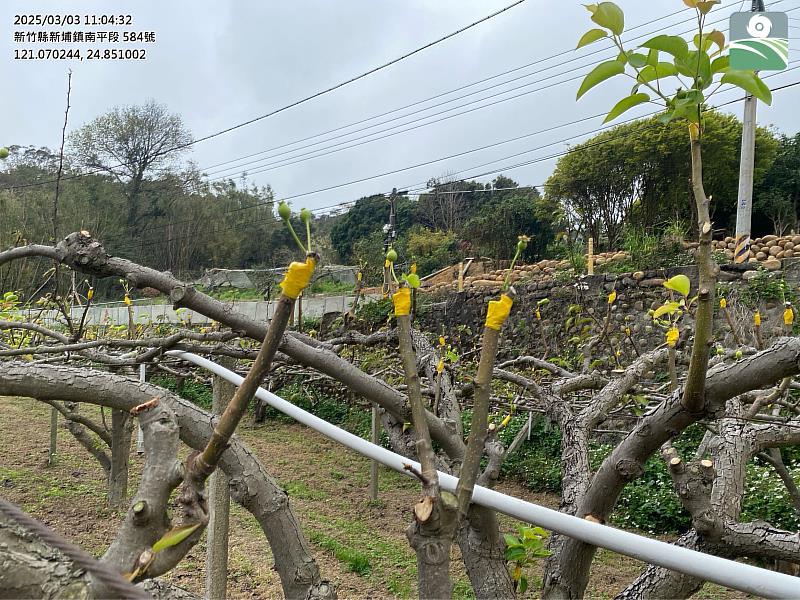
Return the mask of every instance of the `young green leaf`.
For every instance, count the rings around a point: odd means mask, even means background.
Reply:
[[[689,51],[687,41],[680,36],[663,35],[659,35],[643,43],[641,47],[662,51],[673,56],[677,59],[685,59]]]
[[[695,51],[690,51],[685,58],[676,58],[675,64],[680,74],[692,79],[699,77],[705,84],[710,84],[712,79],[711,66],[710,58],[705,52]]]
[[[526,552],[525,548],[521,545],[514,546],[507,546],[505,550],[505,556],[506,560],[511,562],[518,561],[523,561],[526,557]]]
[[[524,595],[527,589],[528,585],[528,580],[526,576],[525,575],[521,575],[519,582],[519,592],[520,596]]]
[[[196,524],[174,528],[166,533],[152,546],[152,552],[157,553],[169,547],[175,546],[187,538],[196,530],[200,527],[201,523],[196,523]]]
[[[604,123],[612,121],[625,112],[636,106],[649,101],[650,99],[649,95],[644,93],[637,93],[623,99],[616,104],[605,118]]]
[[[677,74],[677,68],[671,63],[665,62],[661,62],[654,66],[649,64],[641,70],[637,79],[641,83],[647,83],[673,76]]]
[[[625,68],[624,64],[616,60],[602,62],[594,68],[584,79],[577,93],[577,99],[580,99],[587,91],[606,80],[617,75],[623,74]]]
[[[409,285],[410,287],[415,289],[420,287],[420,279],[418,275],[413,273],[409,273],[411,274],[404,275],[403,278]]]
[[[616,35],[621,35],[624,30],[624,13],[617,5],[612,2],[601,2],[598,4],[586,5],[586,7],[592,14],[591,19],[597,24],[611,31]]]
[[[628,53],[627,58],[630,65],[635,68],[640,69],[646,65],[648,58],[646,55],[639,53]]]
[[[729,55],[725,55],[717,58],[711,63],[711,70],[712,74],[723,73],[728,71],[730,67],[730,60]]]
[[[704,33],[702,37],[702,44],[700,38],[700,34],[696,34],[693,39],[693,42],[696,48],[705,52],[706,52],[710,49],[712,45],[716,44],[721,52],[724,48],[725,44],[725,34],[717,30],[713,30],[710,32]]]
[[[685,297],[688,296],[690,289],[690,280],[686,275],[680,274],[669,279],[663,283],[663,286],[668,289],[678,292]]]
[[[658,118],[659,123],[666,125],[673,121],[676,117],[675,113],[671,110],[667,110],[667,111],[659,115]]]
[[[601,29],[591,29],[584,34],[579,41],[575,49],[579,49],[585,46],[595,42],[601,39],[608,37],[608,35],[605,30]]]
[[[772,95],[769,89],[753,71],[729,70],[721,78],[721,83],[730,83],[742,89],[768,105],[772,103]]]
[[[656,309],[653,314],[652,318],[655,320],[667,314],[672,315],[677,311],[680,306],[678,302],[668,302],[661,306]]]

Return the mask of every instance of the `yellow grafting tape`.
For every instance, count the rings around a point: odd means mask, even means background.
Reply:
[[[507,294],[502,294],[499,300],[489,302],[485,324],[486,327],[499,331],[508,317],[514,301]]]
[[[411,289],[407,287],[401,287],[396,293],[392,295],[392,299],[395,310],[395,316],[409,315],[411,308]]]
[[[296,299],[308,284],[313,273],[316,263],[313,258],[308,257],[305,263],[295,262],[291,263],[288,270],[280,284],[284,294],[291,299]]]
[[[666,342],[669,347],[675,347],[678,341],[679,337],[679,330],[675,327],[671,327],[666,333]]]

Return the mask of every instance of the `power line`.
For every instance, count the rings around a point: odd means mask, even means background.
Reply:
[[[480,148],[449,156],[386,172],[294,195],[284,196],[283,200],[292,200],[372,180],[443,161],[479,150]],[[457,171],[455,174],[484,167],[532,152],[564,143],[565,141],[590,135],[611,129],[621,125],[658,114],[660,110],[586,132],[550,143]],[[458,181],[465,181],[471,179],[554,159],[577,150],[571,149],[566,151],[522,162],[512,167],[506,167],[467,177]],[[147,229],[142,232],[143,235],[158,229],[196,222],[203,219],[188,219],[183,221],[175,222]],[[250,206],[233,209],[224,213],[228,214],[265,206],[270,203],[256,203]],[[330,206],[320,207],[317,211],[351,204],[356,201],[349,201]],[[741,98],[721,104],[715,108],[720,108],[741,101]],[[798,68],[794,67],[785,71],[764,77],[764,79],[780,75]],[[401,186],[403,189],[416,190],[420,184]],[[621,136],[616,136],[608,140],[600,142],[594,145],[599,145],[612,141]],[[736,87],[732,87],[719,93],[734,91]],[[499,142],[483,148],[499,145],[505,142]],[[787,86],[774,89],[777,91]],[[597,116],[584,119],[596,118]]]
[[[511,165],[506,165],[497,169],[492,170],[470,175],[462,179],[450,182],[449,184],[461,183],[483,177],[509,171],[532,164],[549,160],[575,152],[581,151],[608,143],[615,140],[633,135],[641,134],[641,130],[636,130],[588,145],[543,157],[537,158]],[[163,240],[156,240],[134,245],[142,247],[168,243],[174,241],[194,237],[194,234],[189,234],[170,238]],[[240,226],[228,227],[224,226],[218,229],[213,230],[212,233],[217,233],[220,231],[234,231],[248,225],[255,223],[274,220],[274,214],[266,218],[254,221],[250,221]],[[316,209],[318,216],[325,216],[317,211],[320,210],[343,207],[347,205],[354,204],[359,201],[355,200]],[[773,93],[779,91],[799,85],[800,81],[772,88]],[[716,109],[742,101],[742,97],[719,105],[712,108]],[[286,197],[286,199],[290,199],[312,194],[319,193],[320,189],[315,191]],[[343,187],[357,182],[349,182],[344,184],[340,184],[333,187]],[[660,126],[660,124],[652,124],[646,129],[652,129]],[[525,189],[538,186],[521,186],[516,189]],[[794,69],[789,70],[774,74],[773,76],[782,74]],[[228,214],[243,209],[234,209],[236,210],[225,212]],[[424,191],[422,190],[413,190],[412,186],[408,186],[410,191]],[[642,118],[640,117],[616,125],[625,123]],[[511,157],[506,157],[493,162],[498,162]],[[199,220],[190,220],[183,223],[195,222]],[[737,88],[730,88],[724,91],[732,91]],[[644,116],[651,116],[658,113],[656,112]],[[460,173],[469,169],[455,172]],[[492,190],[481,190],[488,192]]]
[[[339,89],[376,73],[456,36],[505,12],[525,2],[527,0],[516,0],[516,1],[474,22],[374,68],[344,81],[256,117],[186,143],[169,148],[159,154],[162,155],[189,147],[225,134],[279,114]],[[105,168],[91,172],[62,178],[62,180],[75,178],[105,172]],[[15,187],[20,188],[53,183],[55,180],[45,182],[33,183]],[[122,163],[109,168],[111,169],[127,166],[134,163]]]
[[[476,25],[497,15],[520,3],[525,0],[520,0],[520,2],[517,2],[488,16],[483,19],[472,24],[460,30],[442,38],[410,53],[374,69],[362,75],[342,83],[327,90],[318,93],[314,95],[290,105],[288,105],[270,113],[261,116],[221,131],[206,137],[198,139],[184,145],[177,147],[168,149],[160,154],[165,154],[169,152],[184,148],[219,135],[223,134],[256,121],[263,119],[288,109],[320,95],[322,95],[328,92],[343,86],[351,82],[364,77],[368,75],[384,68],[399,61],[404,59],[413,54],[442,41]],[[526,65],[521,66],[488,78],[461,87],[451,91],[442,93],[437,96],[416,102],[401,108],[392,110],[382,114],[390,114],[404,109],[405,108],[426,102],[434,98],[444,96],[459,90],[464,89],[488,80],[499,77],[505,74],[520,70],[529,66],[536,65],[541,62],[555,58],[562,55],[566,53],[565,51],[540,60],[542,61],[535,61]],[[632,31],[667,18],[669,18],[678,14],[685,11],[687,9],[681,9],[681,10],[662,17],[657,18],[642,24],[635,26],[628,30],[628,32]],[[15,189],[19,189],[52,183],[55,180],[47,180],[40,182],[34,182],[27,184],[23,184],[14,186],[10,186],[6,188],[0,188],[0,190]],[[544,69],[545,70],[573,62],[577,60],[581,60],[588,57],[599,53],[605,51],[605,49],[601,49],[590,53],[584,56],[574,58],[557,65]],[[61,179],[73,179],[90,175],[94,174],[103,173],[107,171],[103,169],[98,169],[94,171],[90,171],[85,173],[73,175]],[[377,118],[384,115],[379,115],[354,123],[356,124],[368,121]],[[632,41],[646,37],[652,34],[644,34],[633,38],[628,41]],[[330,132],[338,130],[352,126],[353,124],[348,125],[344,126],[328,131]],[[217,166],[230,162],[234,162],[243,159],[232,159],[232,161],[225,161],[216,165]],[[725,20],[727,18],[723,18],[708,24],[711,25],[716,24]],[[504,85],[511,82],[524,77],[520,77],[502,83],[497,85]],[[525,86],[521,86],[511,89],[501,93],[508,93],[515,90]],[[669,26],[667,27],[671,27],[679,25],[689,21],[682,21]],[[396,119],[403,118],[409,116],[416,113],[411,113],[401,116]],[[291,145],[293,145],[300,142],[299,141],[295,141],[280,147]],[[566,72],[571,72],[588,65],[584,65],[571,70]],[[501,94],[495,94],[482,99],[482,100],[490,98]],[[777,0],[773,5],[779,4],[785,0]],[[572,79],[558,83],[565,83],[569,81],[573,81],[578,78],[572,78]],[[230,179],[230,177],[221,177],[215,180]],[[121,166],[123,166],[127,163],[122,163],[111,169]],[[488,91],[485,89],[473,93],[480,93],[483,91]],[[460,99],[458,98],[447,101],[450,102]],[[461,107],[454,107],[449,110],[454,110]],[[465,111],[461,114],[465,114],[473,111]],[[300,149],[296,149],[286,152],[294,152]],[[427,117],[422,118],[429,118],[436,115],[430,115]],[[317,136],[310,136],[310,138],[304,138],[306,139],[310,139]],[[423,110],[429,110],[434,107],[430,107]],[[533,74],[529,74],[524,76],[525,78]],[[498,102],[486,105],[486,106],[490,106]],[[356,132],[350,132],[350,134],[344,134],[346,135],[350,135]],[[527,85],[532,85],[537,82],[533,82]],[[420,128],[419,127],[415,127],[408,130]],[[376,141],[374,140],[370,140],[364,143],[369,143],[369,141]],[[342,143],[348,143],[354,140],[350,140],[347,142]],[[372,132],[374,133],[370,135],[375,135],[377,132]],[[371,126],[372,127],[378,126],[378,124]],[[471,95],[470,94],[466,95],[461,98]],[[507,100],[515,99],[513,98],[508,98]],[[324,133],[317,135],[326,135]],[[525,94],[520,94],[518,97]],[[280,165],[283,166],[289,166],[287,165]],[[541,89],[547,89],[546,87]],[[462,106],[468,106],[466,104]],[[402,133],[401,131],[396,133]],[[224,170],[230,170],[229,168]],[[537,91],[542,91],[540,90],[534,90]],[[441,111],[444,112],[449,112],[447,111]],[[268,150],[264,152],[271,151]],[[236,167],[237,169],[240,167]]]
[[[264,154],[365,123],[398,112],[426,103],[498,78],[533,66],[537,67],[537,71],[523,75],[465,95],[396,118],[402,118],[452,102],[506,84],[551,70],[605,51],[604,48],[550,66],[542,68],[542,63],[562,56],[571,50],[565,50],[560,52],[499,73],[411,103],[385,112],[340,126],[332,129],[237,158],[216,163],[203,168],[204,171]],[[633,27],[625,32],[628,33],[635,30],[682,13],[688,10],[684,8],[668,15],[657,18]],[[372,126],[351,132],[347,136],[378,125]],[[673,27],[690,21],[690,19],[668,26]],[[246,165],[239,165],[230,169],[239,168]],[[645,36],[639,36],[631,40],[639,39]],[[327,141],[337,138],[329,138]]]
[[[583,65],[521,85],[427,115],[414,120],[337,143],[293,156],[286,155],[330,141],[344,137],[404,118],[487,90],[481,90],[380,123],[314,143],[243,164],[229,167],[210,175],[217,175],[226,171],[236,171],[208,180],[213,182],[231,179],[233,175],[253,175],[286,167],[326,156],[419,129],[437,123],[468,114],[560,85],[582,79],[586,73],[491,102],[448,115],[446,113],[543,82],[591,66],[593,63]],[[265,164],[251,170],[239,170],[245,166],[260,163],[275,158],[279,159]],[[422,123],[418,123],[440,115],[447,115],[440,118]],[[515,79],[526,78],[529,74]],[[651,34],[646,34],[638,37],[646,37]],[[722,19],[711,24],[726,20]]]
[[[539,132],[535,132],[507,140],[493,144],[488,145],[468,151],[460,153],[443,158],[439,159],[435,159],[434,161],[430,161],[409,167],[399,170],[391,171],[367,178],[365,179],[359,180],[345,184],[334,186],[327,188],[322,189],[324,190],[318,190],[310,193],[317,193],[321,191],[329,191],[333,189],[336,189],[340,187],[344,187],[344,185],[351,185],[355,183],[360,183],[364,181],[394,174],[403,170],[409,170],[413,168],[416,168],[437,162],[441,162],[441,161],[456,157],[461,156],[468,153],[478,151],[492,147],[498,145],[505,143],[509,143],[515,141],[541,133],[553,130],[558,128],[563,127],[582,122],[591,118],[597,118],[595,117],[589,117],[577,120],[557,127],[549,128]],[[426,125],[430,124],[432,123],[424,123],[426,124],[418,125],[413,127],[393,133],[388,136],[383,136],[383,138],[377,138],[360,143],[353,144],[344,148],[340,148],[343,149],[341,150],[357,146],[374,141],[387,137],[415,129],[419,128]],[[458,114],[449,116],[438,120],[444,120],[448,118],[452,118],[454,116],[458,116],[459,114],[463,114],[484,108],[500,102],[505,101],[503,100],[497,102],[486,105],[468,110]],[[171,225],[163,225],[151,227],[145,230],[145,232],[151,231],[170,226]],[[298,163],[308,159],[304,159],[302,160],[298,160],[280,165],[276,168]],[[557,85],[561,83],[565,83],[569,81],[573,81],[580,78],[584,76],[582,75],[580,76],[563,81],[556,84]],[[212,181],[228,180],[232,178],[228,176],[224,177],[220,177],[213,180]],[[310,158],[316,158],[330,154],[334,152],[325,152],[327,153],[317,155]],[[657,21],[661,19],[655,19],[655,20],[649,22],[645,24],[640,25],[633,28],[634,29],[641,27],[654,21]],[[254,173],[258,173],[266,171],[272,169],[260,169],[253,172]],[[516,155],[527,153],[541,148],[534,148],[533,150],[529,150],[525,152],[516,154]],[[553,86],[548,86],[532,91],[539,91],[542,89],[548,89]],[[726,19],[724,18],[719,20],[710,24],[718,23]],[[347,142],[343,142],[343,144],[347,144],[356,140],[348,140]],[[377,132],[373,132],[373,134],[369,134],[363,137],[368,137],[375,134]],[[251,207],[246,207],[241,209],[235,209],[238,210],[246,210]],[[436,115],[430,115],[419,120],[425,119]],[[651,34],[646,34],[638,37],[646,37]],[[508,90],[500,93],[506,93],[514,90]],[[674,13],[671,15],[666,15],[669,17],[679,13]],[[288,197],[284,199],[290,199],[293,197]],[[778,0],[777,4],[783,0]],[[678,25],[682,23],[677,23],[674,25]],[[441,112],[450,112],[446,110]],[[176,224],[180,224],[183,222],[179,222]],[[304,194],[300,196],[307,195],[308,194]],[[683,12],[682,10],[677,12]],[[525,93],[531,93],[530,91]],[[524,93],[519,95],[525,95]],[[409,116],[408,114],[403,116]],[[385,131],[389,131],[391,128]],[[522,87],[527,87],[525,86],[519,86]],[[569,139],[574,139],[572,138],[566,138]],[[667,17],[662,17],[662,19]],[[484,98],[480,100],[487,99]],[[507,99],[512,99],[511,97]],[[441,114],[440,112],[436,114]],[[433,122],[438,122],[437,120]],[[407,123],[403,125],[410,124]],[[592,133],[591,131],[587,133]],[[349,135],[348,133],[344,135]],[[581,135],[586,135],[585,133]],[[339,151],[338,149],[334,151]],[[321,149],[316,150],[320,151]]]
[[[555,158],[578,151],[578,149],[571,149],[564,152],[555,154],[549,156],[526,161],[513,165],[508,165],[500,169],[493,170],[482,173],[470,175],[464,178],[450,183],[456,183],[466,181],[515,169]],[[800,81],[773,88],[770,91],[774,92],[800,85]],[[742,101],[742,97],[716,106],[711,108],[718,109]],[[795,67],[776,74],[776,75],[785,73],[793,70],[799,67]],[[404,189],[408,189],[413,191],[413,186],[405,186]],[[645,116],[652,116],[661,111],[659,111]],[[604,142],[598,143],[587,147],[593,147]],[[731,88],[725,91],[731,91],[737,88]],[[635,134],[640,132],[631,132],[629,135]],[[465,170],[454,172],[459,174]],[[613,138],[605,142],[610,141],[619,138]],[[769,76],[762,78],[766,80]],[[653,125],[655,128],[658,124]],[[587,148],[582,146],[581,148]]]
[[[472,92],[374,124],[255,160],[224,168],[216,172],[207,173],[207,175],[219,175],[210,181],[220,181],[245,172],[244,167],[277,158],[280,160],[261,165],[258,169],[247,171],[248,175],[257,174],[310,160],[418,129],[459,116],[470,113],[560,85],[581,79],[586,73],[489,103],[418,125],[412,124],[463,108],[575,72],[595,65],[595,61],[579,65],[573,68],[495,93],[387,128],[293,156],[288,155],[297,152],[407,118],[493,89],[500,86],[509,84],[579,60],[583,60],[600,53],[606,52],[609,48],[603,48],[585,55],[570,59],[530,73]],[[374,120],[377,116],[366,119],[325,132],[238,158],[216,164],[203,170],[236,162],[313,139],[358,124]],[[630,31],[684,12],[685,9],[634,27]],[[390,114],[431,100],[427,99],[383,114]],[[628,42],[648,37],[657,32],[651,32],[631,38]],[[667,26],[666,29],[690,22],[692,18]],[[371,139],[366,139],[387,132],[393,133]],[[709,24],[716,24],[728,19],[726,17]],[[405,129],[392,131],[407,125],[414,125]],[[537,63],[529,63],[518,70]],[[468,84],[459,90],[476,84]],[[226,171],[232,171],[226,175],[220,175]],[[433,98],[451,93],[447,92]],[[547,57],[544,61],[554,57]],[[681,34],[692,33],[688,31]]]

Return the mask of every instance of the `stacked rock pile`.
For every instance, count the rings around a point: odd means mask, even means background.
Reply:
[[[570,268],[570,262],[566,260],[543,260],[533,264],[516,266],[510,278],[511,283],[522,281],[529,281],[550,280],[557,271],[563,271]],[[506,270],[502,269],[464,278],[464,288],[481,287],[492,288],[501,286],[505,279]],[[623,252],[608,252],[595,255],[595,263],[598,267],[612,263],[631,259],[629,253]],[[431,292],[456,288],[458,284],[456,280],[451,282],[443,282],[429,286],[422,285],[424,289]]]
[[[773,271],[781,268],[781,260],[800,256],[800,235],[780,236],[769,235],[752,240],[748,259],[749,263],[760,263],[765,269]],[[713,241],[714,250],[722,251],[729,260],[733,260],[735,248],[735,238],[727,237],[722,240]]]

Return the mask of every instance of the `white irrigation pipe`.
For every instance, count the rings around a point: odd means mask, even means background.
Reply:
[[[709,555],[578,518],[479,486],[474,487],[473,502],[526,522],[532,523],[593,545],[611,550],[640,560],[761,597],[774,598],[800,598],[800,579],[787,575]],[[409,474],[403,465],[410,464],[420,470],[420,464],[341,429],[307,412],[266,390],[258,388],[256,396],[284,414],[361,454],[401,473]],[[205,358],[183,351],[168,351],[167,354],[184,359],[208,370],[237,386],[241,385],[243,377]],[[456,490],[457,478],[439,471],[440,486],[452,492]]]

